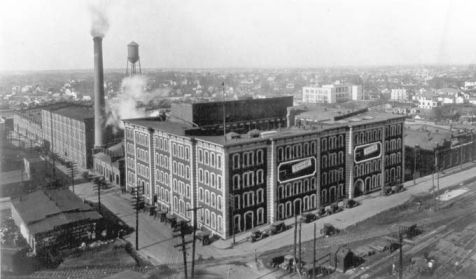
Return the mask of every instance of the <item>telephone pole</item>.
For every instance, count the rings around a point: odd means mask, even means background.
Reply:
[[[297,257],[297,250],[296,252],[297,246],[296,248],[297,244],[297,218],[297,214],[295,214],[294,229],[294,258],[296,261]]]
[[[403,243],[403,236],[401,231],[400,229],[399,236],[400,249],[399,252],[399,279],[402,279],[403,277]]]
[[[185,235],[190,232],[188,232],[187,225],[188,222],[182,222],[178,223],[176,229],[175,227],[174,232],[178,232],[180,233],[173,236],[176,237],[181,237],[181,243],[173,246],[175,247],[179,247],[182,252],[183,256],[184,272],[185,279],[188,279],[187,262],[187,247],[186,245],[193,242],[193,240],[187,241],[185,241]]]
[[[314,279],[316,278],[316,223],[314,223],[314,229],[313,246],[313,270],[312,274]]]
[[[194,277],[195,261],[196,243],[196,239],[197,221],[197,210],[201,209],[203,207],[195,207],[187,210],[193,212],[193,231],[192,254],[191,273],[191,278],[193,279]]]

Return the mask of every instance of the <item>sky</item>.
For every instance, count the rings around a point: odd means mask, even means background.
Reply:
[[[133,40],[139,44],[142,68],[249,68],[355,66],[423,64],[476,64],[476,23],[474,17],[476,1],[472,0],[203,0],[16,0],[2,0],[0,8],[0,71],[25,70],[93,69],[93,46],[90,34],[91,24],[91,6],[104,10],[108,17],[110,27],[103,41],[104,67],[122,69],[126,67],[126,45]]]

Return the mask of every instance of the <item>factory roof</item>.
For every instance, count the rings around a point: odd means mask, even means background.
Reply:
[[[76,105],[72,105],[70,106],[61,108],[54,111],[54,113],[78,120],[93,119],[94,117],[94,110],[92,106]]]
[[[193,128],[192,124],[189,124],[185,122],[166,121],[162,121],[155,117],[153,118],[147,118],[127,119],[123,119],[123,121],[131,124],[153,129],[161,130],[166,131],[173,134],[181,136],[185,136],[185,130]]]
[[[371,111],[367,109],[353,110],[346,110],[329,108],[318,106],[312,107],[296,116],[297,118],[314,122],[328,126],[329,125],[340,125],[353,126],[384,121],[392,119],[398,119],[405,118],[405,116],[377,111]]]
[[[59,226],[84,220],[96,220],[103,217],[69,190],[65,189],[59,190],[40,190],[30,193],[12,201],[12,204],[31,233],[33,234],[50,231]],[[40,206],[31,206],[33,205],[42,205]]]
[[[404,140],[405,145],[410,147],[414,147],[418,145],[422,149],[429,150],[433,150],[438,144],[440,145],[446,141],[451,140],[451,132],[446,130],[441,131],[437,132],[433,131],[421,130],[405,129]]]

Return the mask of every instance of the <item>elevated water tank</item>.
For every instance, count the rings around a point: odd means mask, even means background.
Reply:
[[[137,62],[139,59],[139,49],[138,51],[139,45],[135,42],[134,41],[128,44],[128,58],[129,62],[133,64]]]

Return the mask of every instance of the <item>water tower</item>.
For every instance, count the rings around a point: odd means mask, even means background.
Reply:
[[[139,45],[135,42],[133,41],[127,45],[128,53],[126,68],[126,75],[131,76],[138,74],[141,74],[141,67],[139,53]]]

